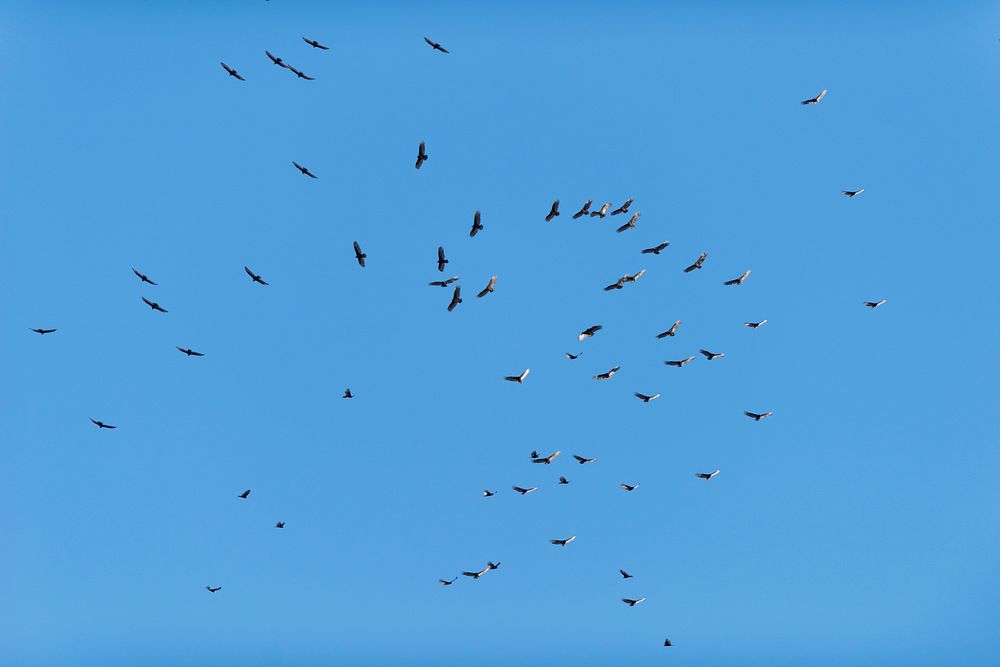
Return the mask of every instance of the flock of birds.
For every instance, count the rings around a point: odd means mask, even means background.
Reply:
[[[593,201],[588,199],[571,218],[576,219],[587,216],[602,219],[608,216],[628,215],[634,200],[630,198],[616,208],[608,201],[592,212]],[[264,54],[274,65],[290,71],[299,78],[310,81],[316,80],[269,51]],[[635,282],[646,273],[643,269],[634,274],[625,274],[605,287],[605,291],[619,290]],[[477,580],[500,567],[500,562],[488,561],[483,569],[461,572],[462,576]],[[529,455],[533,464],[551,465],[562,453],[558,450],[545,457],[533,450]],[[481,214],[477,209],[474,214],[469,236],[474,238],[484,230]],[[418,170],[429,160],[425,142],[420,141],[414,168]],[[703,251],[690,265],[683,269],[686,274],[701,270],[709,254]],[[637,211],[615,231],[622,233],[635,229],[642,213]],[[455,285],[447,310],[451,312],[463,303],[460,285]],[[724,286],[742,286],[752,274],[748,268],[740,276],[724,281]],[[577,335],[580,342],[594,336],[604,328],[599,324],[588,327]],[[668,240],[655,246],[642,249],[640,254],[659,255],[671,245]],[[244,265],[244,271],[253,283],[263,286],[270,285],[261,275]],[[481,299],[495,291],[498,275],[493,275],[486,286],[476,294]],[[530,367],[520,373],[502,378],[511,383],[524,384],[530,373]],[[443,247],[437,247],[437,270],[442,273],[449,262]],[[363,269],[366,265],[367,255],[356,240],[353,247],[356,260]],[[560,202],[557,198],[543,220],[550,222],[561,215]],[[675,336],[682,322],[678,319],[666,330],[655,336],[659,339]],[[618,365],[604,372],[593,375],[593,380],[608,381],[621,369]],[[773,411],[761,412],[745,411],[743,415],[758,422],[774,415]],[[457,275],[446,279],[429,282],[431,286],[446,288],[461,280]],[[564,538],[552,538],[550,544],[564,548],[574,542],[578,536],[574,535]],[[665,361],[664,365],[680,368],[694,361],[695,355],[682,359]],[[725,357],[725,353],[699,349],[700,354],[709,362]],[[143,296],[142,301],[154,311],[164,314],[170,312],[158,303]],[[142,284],[153,286],[158,284],[133,266],[132,271]],[[240,81],[247,81],[236,69],[222,61],[221,66],[232,77]],[[695,473],[696,478],[709,481],[719,475],[720,469]],[[829,92],[825,89],[816,96],[802,101],[801,105],[817,105]],[[660,393],[648,394],[633,392],[636,398],[647,404],[660,397]],[[303,175],[313,179],[319,178],[308,168],[292,160],[292,165]],[[631,608],[645,601],[645,597],[622,597],[621,602]],[[204,357],[205,353],[177,345],[177,350],[189,357]],[[445,54],[450,52],[440,44],[424,36],[425,42],[435,51]],[[114,430],[117,426],[91,417],[90,421],[99,429]],[[538,487],[513,486],[513,491],[523,496],[537,491]],[[331,48],[304,36],[303,41],[314,49],[326,51]],[[573,458],[580,465],[596,463],[598,459],[575,454]],[[750,329],[756,329],[767,323],[767,318],[743,324]],[[886,303],[885,298],[877,301],[863,301],[864,306],[873,309]],[[640,484],[620,483],[620,488],[626,492],[635,492]],[[57,328],[32,328],[34,332],[43,335],[55,333]],[[853,198],[863,193],[864,189],[841,191],[844,196]],[[438,579],[441,586],[451,586],[460,578],[456,576],[450,579]],[[248,500],[252,489],[244,489],[236,498]],[[214,595],[223,587],[208,585],[205,589]],[[497,492],[486,489],[481,493],[484,498],[495,496]],[[632,579],[634,575],[620,569],[621,579]],[[576,360],[580,355],[567,352],[564,356],[571,361]],[[341,398],[347,399],[355,398],[348,387]],[[277,521],[273,527],[280,530],[285,527],[284,521]],[[571,482],[561,475],[557,484],[565,485]],[[663,645],[669,647],[673,645],[670,639],[665,639]]]

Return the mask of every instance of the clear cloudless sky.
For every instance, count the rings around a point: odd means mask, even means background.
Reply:
[[[13,666],[394,665],[986,666],[1000,664],[1000,521],[998,515],[997,139],[1000,128],[1000,14],[994,2],[627,2],[342,3],[295,0],[128,2],[3,2],[0,133],[0,508],[0,664]],[[638,228],[616,235],[624,217],[572,220],[582,201],[621,203],[631,196]],[[450,291],[426,283],[457,274],[465,302],[449,314]],[[480,580],[437,584],[491,560],[503,565]],[[306,82],[267,61],[265,48],[317,79]],[[665,367],[703,347],[727,356]],[[603,286],[645,267],[640,281],[608,294]],[[530,463],[530,450],[563,453],[550,467]],[[702,272],[681,272],[703,249],[710,253]],[[481,210],[485,231],[469,239],[473,210]],[[419,172],[413,166],[420,139],[431,157]],[[365,270],[352,258],[355,239],[369,255]],[[443,275],[434,266],[439,244],[451,260]],[[654,338],[675,320],[684,320],[675,338]],[[618,364],[622,370],[606,383],[590,377]],[[575,336],[594,323],[605,329],[582,343]],[[501,379],[532,368],[523,386]],[[238,69],[246,83],[225,75],[220,60]],[[721,283],[753,269],[742,288]],[[495,273],[496,293],[474,297]],[[319,180],[299,175],[290,161],[307,165]],[[757,424],[743,410],[776,412]],[[543,222],[556,197],[563,216]],[[639,250],[669,240],[660,257]],[[798,104],[828,88],[819,106]],[[642,405],[633,391],[663,394]],[[253,285],[246,264],[271,284]],[[512,483],[541,489],[521,498]],[[577,535],[565,550],[547,541]],[[160,284],[141,285],[133,266]],[[580,467],[572,453],[600,459]],[[433,52],[424,34],[452,52]],[[143,295],[170,311],[151,312]],[[119,426],[99,431],[89,417]],[[619,598],[648,597],[630,609]],[[175,345],[205,352],[188,359]],[[718,468],[710,483],[693,475]]]

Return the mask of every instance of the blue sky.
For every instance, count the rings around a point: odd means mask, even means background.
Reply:
[[[4,509],[0,662],[15,665],[609,665],[993,665],[1000,660],[995,630],[1000,613],[997,426],[996,165],[1000,62],[996,7],[988,3],[720,3],[384,4],[265,1],[211,3],[3,3],[0,191],[1,505]],[[631,196],[642,215],[635,231],[613,233],[622,218],[571,220],[583,200],[618,204]],[[466,301],[448,314],[449,290],[434,288],[436,247],[445,246]],[[436,581],[483,565],[499,559],[500,571],[443,589]],[[702,347],[727,353],[724,359],[665,368]],[[265,59],[266,48],[317,79],[303,82]],[[600,288],[644,267],[647,274],[618,293]],[[551,467],[530,464],[530,450],[564,453]],[[702,272],[681,272],[704,249],[710,254]],[[431,157],[419,172],[412,166],[420,139]],[[486,230],[469,239],[473,210],[480,209]],[[753,276],[740,288],[720,285],[750,267]],[[654,338],[677,318],[684,321],[675,339]],[[658,258],[638,252],[667,239],[672,245]],[[605,329],[581,344],[575,334],[594,323]],[[353,261],[353,240],[369,254],[365,270]],[[550,224],[542,220],[556,197],[564,214]],[[622,371],[603,384],[590,377],[618,364]],[[775,417],[755,424],[742,411],[775,411]],[[245,84],[225,76],[220,59],[241,71]],[[321,53],[300,41],[303,34],[333,47]],[[501,377],[533,369],[521,387]],[[494,273],[497,293],[474,298]],[[432,52],[422,36],[439,40],[451,54]],[[319,180],[299,175],[290,161],[307,165]],[[663,393],[645,406],[631,392]],[[272,284],[252,285],[245,264]],[[798,104],[828,87],[821,105]],[[565,550],[547,540],[579,535]],[[133,265],[160,284],[140,285]],[[89,416],[120,426],[99,432]],[[511,484],[541,487],[521,498]],[[578,467],[573,452],[600,459]],[[708,484],[693,474],[721,468]],[[647,596],[631,610],[618,599]],[[150,312],[143,295],[171,312]],[[187,359],[174,346],[206,352]],[[42,338],[29,327],[58,327]],[[743,321],[769,319],[753,332]],[[861,303],[889,299],[873,312]]]

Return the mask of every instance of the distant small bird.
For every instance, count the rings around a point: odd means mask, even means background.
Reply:
[[[206,588],[210,593],[214,593],[218,591],[222,588],[221,586],[217,587],[206,586]]]
[[[279,529],[283,529],[285,526],[285,522],[281,521],[279,521],[275,523],[275,528]]]
[[[487,566],[484,569],[477,572],[463,572],[462,575],[472,577],[473,579],[477,579],[492,570],[498,569],[500,567],[500,563],[488,562]]]
[[[358,242],[354,241],[353,245],[356,258],[357,261],[363,269],[366,265],[365,261],[367,257],[366,253],[363,252]]]
[[[433,281],[428,284],[432,286],[447,287],[458,280],[459,280],[459,276],[455,276],[443,281]]]
[[[304,175],[306,175],[314,179],[319,178],[308,169],[308,168],[301,165],[294,161],[291,163]]]
[[[567,352],[568,353],[564,353],[566,358],[570,360],[577,360],[582,353],[579,353],[575,355]]]
[[[876,302],[869,301],[865,301],[864,304],[866,306],[873,309],[878,307],[887,302],[885,298],[881,300]]]
[[[615,366],[608,371],[594,375],[592,379],[599,380],[607,380],[611,378],[620,368],[620,366]]]
[[[708,351],[704,349],[699,349],[700,353],[706,357],[706,359],[710,361],[719,358],[724,357],[726,353],[715,353]]]
[[[285,66],[292,72],[298,76],[296,77],[303,79],[311,81],[315,80],[315,78],[305,74],[301,71],[289,65]]]
[[[433,48],[433,49],[446,54],[450,52],[445,49],[438,43],[431,40],[425,36],[424,38],[425,42]]]
[[[52,333],[58,330],[54,328],[50,329],[38,328],[32,328],[31,331],[35,332],[41,335],[46,335],[44,334]]]
[[[615,282],[605,287],[604,286],[604,291],[621,290],[628,278],[628,274],[627,273]]]
[[[638,220],[642,212],[637,211],[631,218],[628,222],[624,224],[617,228],[616,232],[620,233],[628,230],[635,227]]]
[[[578,340],[581,341],[585,340],[586,338],[594,336],[597,332],[603,329],[603,325],[596,325],[589,327],[583,331],[578,335]]]
[[[163,308],[157,303],[149,300],[142,296],[142,301],[151,307],[152,310],[157,311],[164,313],[169,312]]]
[[[536,455],[531,458],[533,463],[545,464],[547,465],[552,463],[561,453],[560,451],[555,451],[555,452],[546,457],[540,457]]]
[[[529,456],[530,459],[538,458],[539,455],[537,451],[533,449]]]
[[[598,217],[604,219],[611,205],[609,201],[603,205],[598,211],[590,213],[590,217]]]
[[[842,191],[842,194],[850,198],[856,197],[858,195],[864,192],[864,187],[855,191]]]
[[[495,493],[497,492],[486,489],[482,493],[483,497],[491,497],[497,494]]]
[[[225,63],[221,62],[221,66],[228,72],[230,76],[234,77],[241,81],[245,81],[245,79],[233,68],[229,66]]]
[[[418,154],[415,165],[415,168],[419,170],[424,162],[426,162],[429,158],[425,150],[425,141],[420,141],[418,149]]]
[[[765,319],[758,322],[745,322],[743,326],[753,329],[755,329],[761,326],[769,320]]]
[[[658,393],[651,395],[647,395],[637,392],[633,394],[643,402],[647,403],[660,397],[662,394]]]
[[[642,598],[634,599],[622,598],[622,602],[626,603],[629,607],[633,607],[638,604],[643,602],[647,599],[644,597],[640,597]]]
[[[184,348],[176,346],[178,350],[182,352],[188,356],[195,356],[199,357],[204,356],[204,353],[197,352],[189,348]]]
[[[267,56],[274,64],[283,68],[288,68],[288,65],[284,63],[283,59],[272,54],[269,51],[265,50],[265,53]]]
[[[818,95],[813,98],[808,99],[801,102],[802,105],[811,105],[818,104],[826,95],[828,91],[827,89],[823,89]]]
[[[644,249],[640,252],[643,254],[651,254],[658,255],[671,244],[668,242],[662,242],[656,246],[649,248]]]
[[[682,360],[670,361],[665,361],[664,364],[670,366],[678,367],[682,367],[690,362],[694,359],[694,356],[690,356],[687,358]]]
[[[560,476],[559,479],[558,484],[563,485],[568,485],[570,482],[564,476]]]
[[[137,270],[133,266],[132,268],[133,273],[140,278],[141,282],[150,284],[156,286],[158,283],[154,282],[145,275]]]
[[[452,312],[457,306],[463,302],[461,295],[461,286],[457,285],[454,289],[453,295],[451,300],[447,308],[448,312]]]
[[[511,382],[515,382],[519,384],[523,384],[524,380],[528,375],[530,371],[530,368],[526,368],[520,375],[516,376],[505,376],[504,379]]]
[[[709,480],[713,478],[719,474],[720,470],[717,469],[709,473],[696,473],[696,477],[701,478],[699,479]]]
[[[619,571],[623,579],[634,578],[634,576],[627,572],[622,569],[619,570]]]
[[[684,272],[691,272],[697,269],[701,269],[704,262],[707,257],[707,252],[702,252],[697,260],[691,265],[684,269]]]
[[[437,267],[439,272],[443,272],[444,268],[449,262],[445,255],[445,252],[442,246],[439,246],[437,253]]]
[[[660,339],[667,337],[671,337],[675,336],[676,332],[680,325],[682,321],[678,320],[673,323],[669,329],[660,333],[655,338]]]
[[[668,638],[664,640],[664,647],[669,647],[673,646],[673,645],[670,639]]]
[[[522,496],[537,490],[537,487],[530,487],[526,488],[514,485],[516,486],[512,486],[512,489],[522,495]]]
[[[588,215],[590,212],[590,207],[593,201],[588,199],[583,205],[579,211],[573,215],[573,219],[577,219],[584,216]]]
[[[241,492],[238,496],[238,498],[243,499],[247,499],[251,491],[252,490],[248,489]]]
[[[107,424],[99,420],[95,420],[92,418],[89,419],[100,429],[115,429],[118,427],[114,425]]]
[[[470,231],[470,237],[475,237],[479,231],[483,231],[484,227],[481,223],[481,215],[480,211],[476,210],[474,214],[474,219],[472,227]]]
[[[255,273],[247,266],[244,267],[246,273],[251,277],[253,282],[258,283],[262,285],[268,285],[270,284],[262,279],[261,275]]]
[[[633,198],[629,198],[618,208],[612,211],[611,215],[617,215],[622,214],[628,212],[629,208],[633,202]]]
[[[550,212],[546,215],[545,220],[547,222],[560,215],[559,208],[559,201],[557,198],[553,203],[551,207]]]
[[[456,577],[451,580],[449,580],[439,579],[439,583],[444,586],[448,586],[453,584],[457,579],[457,577]]]
[[[756,421],[761,421],[761,420],[773,415],[773,412],[770,411],[765,413],[754,413],[749,411],[745,411],[744,414],[749,417]]]
[[[354,396],[350,389],[346,388],[342,396],[342,399],[352,399]]]
[[[303,41],[315,48],[325,50],[329,50],[329,47],[322,45],[318,41],[309,39],[305,37],[302,37]]]
[[[638,279],[644,275],[646,271],[645,269],[641,269],[640,271],[635,274],[631,275],[626,274],[624,277],[626,282],[635,283]]]
[[[638,483],[634,485],[630,485],[626,483],[622,483],[621,482],[620,487],[621,488],[627,492],[631,492],[638,488],[639,484]]]
[[[551,539],[550,544],[562,546],[564,547],[575,540],[576,536],[574,535],[569,538],[563,539]]]
[[[477,298],[481,298],[495,291],[495,285],[497,280],[497,276],[493,275],[486,287],[477,294]]]
[[[595,458],[587,458],[577,455],[573,455],[574,459],[576,459],[578,463],[582,465],[595,462],[598,460]]]
[[[724,285],[730,286],[735,285],[742,285],[751,273],[751,270],[746,270],[742,275],[737,278],[729,280],[724,282]]]

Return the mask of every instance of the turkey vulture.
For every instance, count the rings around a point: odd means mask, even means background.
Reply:
[[[532,457],[532,462],[534,463],[547,464],[545,465],[551,464],[553,460],[557,458],[561,453],[560,451],[557,451],[546,457],[542,457],[536,456]]]
[[[46,335],[44,334],[52,333],[57,331],[57,329],[32,328],[31,331],[35,332],[41,335]]]
[[[495,274],[490,280],[487,286],[477,294],[477,298],[481,298],[490,293],[495,292],[495,284],[497,280],[497,276]]]
[[[699,479],[709,480],[713,478],[721,471],[717,469],[709,473],[696,473],[696,477],[701,478]]]
[[[445,252],[442,246],[439,246],[437,253],[437,265],[439,272],[443,272],[445,265],[449,263],[445,256]]]
[[[484,227],[481,223],[481,216],[480,211],[476,210],[474,214],[474,221],[472,227],[470,231],[470,237],[475,237],[479,231],[484,230]]]
[[[631,218],[628,222],[617,228],[616,232],[620,233],[625,231],[636,226],[637,221],[641,215],[641,211],[637,211]]]
[[[115,429],[118,427],[114,425],[107,424],[99,420],[95,420],[92,418],[89,419],[100,429]]]
[[[293,160],[292,163],[301,173],[310,177],[314,179],[319,178],[311,172],[308,168],[304,167]]]
[[[206,588],[210,593],[214,593],[218,591],[222,588],[221,586],[217,587],[206,586]]]
[[[423,163],[429,159],[428,155],[426,154],[425,147],[425,141],[420,141],[418,149],[418,154],[415,165],[415,169],[420,169]]]
[[[169,312],[163,308],[157,303],[149,300],[142,296],[142,301],[151,307],[152,310],[157,311],[164,313]]]
[[[702,252],[698,259],[691,265],[684,269],[684,272],[690,272],[702,268],[703,263],[707,257],[707,252]]]
[[[311,40],[305,37],[301,37],[305,42],[315,48],[325,50],[329,50],[329,47],[325,46],[321,44],[315,40]]]
[[[745,411],[744,414],[749,417],[756,421],[759,421],[773,415],[773,412],[770,411],[765,413],[754,413],[749,411]]]
[[[647,395],[637,392],[633,394],[643,402],[647,403],[660,397],[660,394],[658,393],[651,395]]]
[[[664,364],[670,366],[678,367],[682,367],[694,359],[693,355],[687,358],[682,360],[672,361],[665,361]]]
[[[461,286],[456,286],[453,293],[453,296],[447,308],[448,312],[453,311],[455,307],[463,302],[460,295],[461,293]]]
[[[282,529],[285,527],[285,522],[281,521],[277,521],[275,525],[275,528]]]
[[[438,43],[431,40],[425,36],[424,38],[425,42],[429,45],[435,50],[440,51],[446,54],[450,52],[445,49]]]
[[[591,217],[596,217],[605,218],[608,210],[611,206],[610,202],[604,204],[598,211],[589,213]]]
[[[604,290],[605,291],[619,290],[623,288],[624,283],[628,281],[629,276],[626,274],[615,282],[605,287]]]
[[[569,538],[563,539],[551,539],[550,543],[554,545],[565,546],[575,540],[576,536],[574,535]]]
[[[606,380],[611,378],[620,368],[620,366],[616,366],[606,372],[597,374],[593,376],[593,379],[598,380]]]
[[[259,274],[255,274],[249,267],[245,266],[244,268],[246,273],[251,277],[253,282],[258,283],[262,285],[269,285],[269,283],[263,280]]]
[[[583,353],[579,353],[575,355],[567,352],[568,353],[564,353],[566,358],[570,360],[575,360],[579,358],[579,357]]]
[[[674,646],[669,638],[665,638],[663,646],[665,647],[669,647]]]
[[[579,211],[573,215],[573,219],[577,219],[584,216],[588,215],[590,212],[590,207],[593,201],[588,199],[583,205]]]
[[[623,579],[634,578],[634,575],[632,575],[622,569],[618,570],[623,578]]]
[[[864,305],[873,309],[878,307],[885,303],[887,299],[883,299],[877,302],[865,301]]]
[[[527,377],[530,371],[530,368],[526,368],[519,376],[505,376],[505,380],[512,382],[515,382],[519,384],[523,384],[524,379]]]
[[[456,577],[451,580],[449,580],[439,579],[439,583],[444,586],[448,586],[453,584],[457,579],[457,577]]]
[[[622,214],[628,212],[629,208],[633,202],[633,198],[629,198],[618,208],[612,211],[611,215],[617,215]]]
[[[828,91],[827,89],[823,89],[816,97],[801,101],[801,104],[806,105],[812,105],[817,104],[824,98]]]
[[[270,60],[276,65],[283,68],[288,68],[288,65],[284,62],[282,58],[273,55],[269,51],[265,50],[265,53]]]
[[[241,492],[238,496],[238,498],[245,499],[247,499],[251,491],[252,490],[248,489]]]
[[[523,496],[529,493],[537,490],[537,487],[531,487],[527,488],[521,487],[515,485],[511,488]]]
[[[594,336],[595,333],[603,329],[603,325],[595,325],[588,328],[581,332],[578,336],[578,340],[582,341],[586,338]]]
[[[443,281],[433,281],[428,284],[432,286],[447,287],[459,279],[459,277],[455,276]]]
[[[767,322],[767,318],[758,322],[745,322],[743,325],[752,329],[755,329]]]
[[[644,249],[640,252],[643,254],[651,254],[658,255],[666,248],[671,244],[668,242],[662,242],[656,246],[649,248]]]
[[[538,458],[539,455],[537,451],[533,449],[529,456],[529,458],[533,459]]]
[[[656,339],[661,339],[665,337],[671,337],[675,336],[677,330],[681,323],[681,320],[678,320],[673,323],[669,329],[656,335]]]
[[[721,357],[725,356],[725,353],[715,353],[708,351],[704,349],[699,349],[700,353],[706,357],[706,359],[710,361]]]
[[[645,601],[647,599],[644,597],[640,597],[642,598],[634,599],[622,598],[622,601],[628,605],[628,606],[633,607],[638,604]]]
[[[305,74],[301,71],[289,65],[286,65],[287,68],[298,76],[299,78],[312,81],[316,79]]]
[[[584,464],[596,462],[598,460],[595,458],[587,458],[577,455],[573,455],[574,459],[576,459],[578,463],[582,465]]]
[[[495,493],[497,492],[486,489],[482,492],[483,497],[491,497],[497,494]]]
[[[736,285],[742,285],[750,274],[751,274],[751,270],[746,270],[742,275],[737,278],[726,281],[722,284],[729,286]]]
[[[557,198],[553,203],[551,207],[550,212],[546,215],[545,220],[547,222],[560,215],[559,208],[559,201]]]
[[[362,250],[360,246],[357,241],[354,241],[353,245],[356,258],[360,266],[363,268],[367,265],[365,261],[367,256]]]
[[[140,278],[141,282],[150,284],[155,286],[157,283],[151,280],[145,275],[137,270],[132,266],[132,270],[135,275]]]
[[[560,476],[559,479],[558,484],[563,485],[568,485],[570,482],[564,476]]]
[[[856,197],[858,195],[864,192],[864,187],[855,191],[842,191],[842,194],[850,198]]]
[[[629,275],[627,274],[623,277],[626,282],[635,283],[639,278],[643,276],[646,271],[647,270],[643,269],[636,273],[637,274]]]
[[[346,388],[342,396],[342,399],[352,399],[354,396],[350,389]]]
[[[223,62],[220,62],[221,66],[228,72],[230,76],[234,77],[241,81],[246,81],[234,68],[232,68]]]
[[[627,492],[631,492],[638,488],[639,484],[631,485],[624,483],[620,483],[620,487]]]
[[[488,562],[487,566],[484,569],[477,572],[465,572],[461,573],[465,576],[468,576],[477,579],[484,575],[486,573],[492,570],[498,569],[500,567],[500,563]]]
[[[204,354],[193,350],[189,348],[184,348],[176,346],[178,350],[184,353],[188,356],[195,356],[199,357],[204,356]]]

